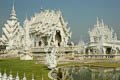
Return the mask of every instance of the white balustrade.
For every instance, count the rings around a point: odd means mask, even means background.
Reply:
[[[11,71],[8,77],[6,71],[6,70],[7,69],[5,69],[3,74],[2,74],[0,69],[0,80],[27,80],[27,78],[24,72],[24,76],[23,79],[20,79],[18,72],[17,73],[15,79],[13,76]],[[35,80],[34,77],[34,75],[32,75],[32,79],[30,80]],[[43,77],[42,75],[42,80],[44,80]]]

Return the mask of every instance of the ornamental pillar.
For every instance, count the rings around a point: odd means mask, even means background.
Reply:
[[[103,48],[103,52],[105,56],[106,54],[106,48]]]

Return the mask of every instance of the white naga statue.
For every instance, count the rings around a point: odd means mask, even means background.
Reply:
[[[45,58],[46,64],[49,69],[53,69],[56,68],[57,64],[56,56],[55,53],[56,55],[56,50],[53,48],[50,54],[48,53],[47,53]],[[48,51],[47,50],[47,52],[48,52]]]

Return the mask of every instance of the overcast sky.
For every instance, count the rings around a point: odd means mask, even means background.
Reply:
[[[120,34],[120,0],[15,0],[15,8],[18,20],[20,21],[21,25],[23,25],[23,21],[25,20],[26,14],[26,12],[28,17],[30,20],[30,17],[34,15],[34,13],[38,12],[39,14],[40,10],[42,4],[44,10],[47,9],[59,10],[60,8],[62,11],[62,12],[64,20],[68,22],[69,23],[68,26],[71,27],[72,35],[72,40],[77,41],[79,41],[81,39],[86,39],[88,36],[88,27],[93,28],[93,26],[96,22],[96,17],[98,16],[101,21],[102,17],[104,19],[104,23],[108,25],[114,29],[118,34],[119,36]],[[12,6],[13,0],[0,0],[0,34],[1,36],[3,24],[7,22],[5,21],[9,18]]]

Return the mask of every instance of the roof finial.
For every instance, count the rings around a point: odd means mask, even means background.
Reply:
[[[28,16],[26,11],[26,20],[28,20]]]
[[[13,5],[11,13],[11,15],[10,19],[12,20],[16,20],[16,18],[17,20],[15,11],[14,6],[14,0],[13,1]]]
[[[14,7],[14,0],[13,1],[13,5],[12,10],[14,10],[15,12]]]
[[[102,18],[102,26],[104,26],[104,22]]]
[[[90,31],[90,26],[88,31],[89,33]]]
[[[41,4],[40,8],[41,12],[43,9],[42,0],[40,0]]]
[[[97,24],[99,24],[99,20],[97,15],[96,25]]]
[[[24,24],[28,23],[28,19],[27,14],[26,12],[26,17],[24,23]]]

